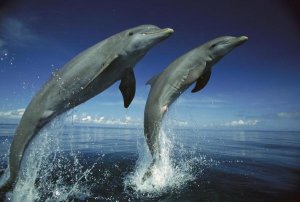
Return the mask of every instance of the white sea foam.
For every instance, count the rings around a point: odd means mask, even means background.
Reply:
[[[175,139],[172,139],[172,135],[162,129],[159,136],[159,141],[161,149],[161,156],[160,160],[155,163],[152,168],[150,177],[145,180],[142,179],[152,159],[147,149],[147,145],[145,143],[142,148],[142,149],[139,153],[139,158],[137,162],[135,171],[131,174],[125,179],[125,188],[131,187],[135,190],[136,194],[140,193],[149,197],[156,196],[171,190],[180,190],[186,183],[195,179],[195,176],[192,170],[193,166],[195,163],[195,159],[183,160],[185,159],[176,160],[173,154],[174,144]]]
[[[186,145],[182,142],[181,131],[184,135],[187,131],[174,130],[179,126],[174,121],[172,114],[176,114],[176,107],[173,107],[169,113],[165,116],[162,128],[159,135],[159,141],[161,152],[160,160],[155,162],[155,165],[153,165],[151,175],[144,182],[142,179],[146,171],[152,160],[152,159],[145,140],[143,138],[143,143],[139,144],[138,147],[139,159],[137,160],[136,167],[133,172],[128,175],[124,181],[126,190],[133,189],[138,198],[140,196],[153,197],[157,197],[165,193],[182,191],[184,186],[186,186],[201,175],[204,169],[218,163],[211,159],[200,153],[197,143],[194,145]],[[201,135],[200,133],[195,135]]]
[[[42,130],[34,139],[25,153],[22,164],[22,169],[14,189],[13,192],[7,194],[7,201],[21,202],[44,201],[65,201],[71,197],[82,198],[90,194],[88,188],[81,183],[82,179],[86,177],[89,174],[90,170],[83,171],[81,164],[80,164],[76,155],[72,150],[69,158],[64,156],[60,147],[60,138],[63,134],[64,130],[63,128],[64,124],[64,116],[59,118],[58,118],[47,127]],[[69,183],[65,183],[66,173],[62,172],[56,172],[56,170],[68,172],[74,180]],[[55,179],[52,179],[51,174],[55,173]]]

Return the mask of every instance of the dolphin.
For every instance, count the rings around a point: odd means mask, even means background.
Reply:
[[[151,87],[147,100],[144,112],[144,133],[148,147],[152,156],[152,162],[144,174],[143,179],[144,180],[151,175],[152,168],[156,161],[160,159],[160,152],[159,135],[162,119],[170,106],[185,90],[195,82],[196,84],[192,91],[194,93],[200,91],[208,82],[211,75],[212,67],[223,57],[236,47],[244,43],[248,38],[245,36],[238,37],[224,36],[212,40],[196,48],[191,50],[174,61],[161,73],[153,77],[146,83],[151,85]]]
[[[137,62],[142,59],[149,49],[170,36],[174,31],[169,28],[162,29],[153,25],[142,25],[124,31],[114,35],[96,44],[80,53],[63,66],[61,69],[54,73],[52,77],[32,99],[25,111],[17,128],[10,148],[8,169],[9,175],[6,180],[0,187],[0,194],[12,189],[17,179],[23,154],[33,137],[47,124],[56,117],[70,109],[75,107],[100,93],[115,83],[116,81],[121,80],[119,88],[123,96],[124,104],[125,109],[129,106],[135,94],[135,88],[136,84],[133,69]]]

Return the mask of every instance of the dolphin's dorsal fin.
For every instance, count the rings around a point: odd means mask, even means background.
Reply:
[[[146,85],[153,85],[159,76],[161,74],[156,74],[158,75],[153,76],[151,79],[146,82]]]
[[[211,70],[210,70],[206,72],[198,78],[196,84],[194,88],[191,92],[194,93],[199,91],[205,87],[209,80],[211,75]]]
[[[120,83],[119,88],[122,94],[124,102],[124,107],[127,108],[129,108],[128,107],[132,101],[135,95],[136,86],[136,82],[134,73],[132,68],[127,68],[124,73]]]
[[[112,55],[108,57],[104,63],[103,63],[101,68],[99,70],[94,76],[93,79],[92,79],[82,88],[84,89],[88,87],[100,74],[114,62],[119,56],[120,55],[115,54],[117,55]]]

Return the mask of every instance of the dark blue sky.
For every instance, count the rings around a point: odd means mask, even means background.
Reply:
[[[137,89],[135,100],[127,111],[123,108],[121,95],[116,84],[105,92],[76,109],[73,113],[81,119],[91,116],[87,120],[93,120],[103,116],[106,121],[126,118],[138,122],[142,121],[145,101],[150,87],[144,85],[149,78],[162,70],[176,58],[187,51],[215,37],[223,35],[231,35],[236,36],[245,35],[249,37],[249,41],[235,50],[216,65],[208,85],[199,93],[191,94],[190,89],[182,95],[172,108],[169,114],[172,120],[177,120],[174,124],[193,125],[210,128],[229,128],[236,127],[271,130],[300,130],[300,108],[299,104],[300,68],[300,31],[297,13],[293,4],[288,5],[283,1],[261,1],[257,0],[249,1],[218,1],[214,0],[206,1],[131,1],[95,1],[70,0],[60,1],[40,1],[25,0],[16,2],[8,8],[1,10],[0,45],[0,120],[5,120],[15,114],[17,109],[25,108],[34,94],[50,76],[53,70],[60,67],[79,52],[101,40],[125,29],[142,24],[152,24],[162,27],[172,27],[175,31],[173,36],[152,49],[136,67]]]

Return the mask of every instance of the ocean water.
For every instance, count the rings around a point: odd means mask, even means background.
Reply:
[[[80,126],[64,124],[59,120],[52,123],[40,132],[26,152],[20,176],[14,190],[0,200],[15,201],[173,201],[299,201],[300,175],[300,132],[274,131],[232,131],[164,128],[160,135],[160,140],[163,147],[163,158],[153,169],[153,176],[144,182],[141,179],[150,161],[150,156],[146,146],[142,128],[131,128],[88,126]],[[0,124],[0,169],[2,174],[7,165],[8,150],[13,137],[14,131],[17,125],[11,124]]]

